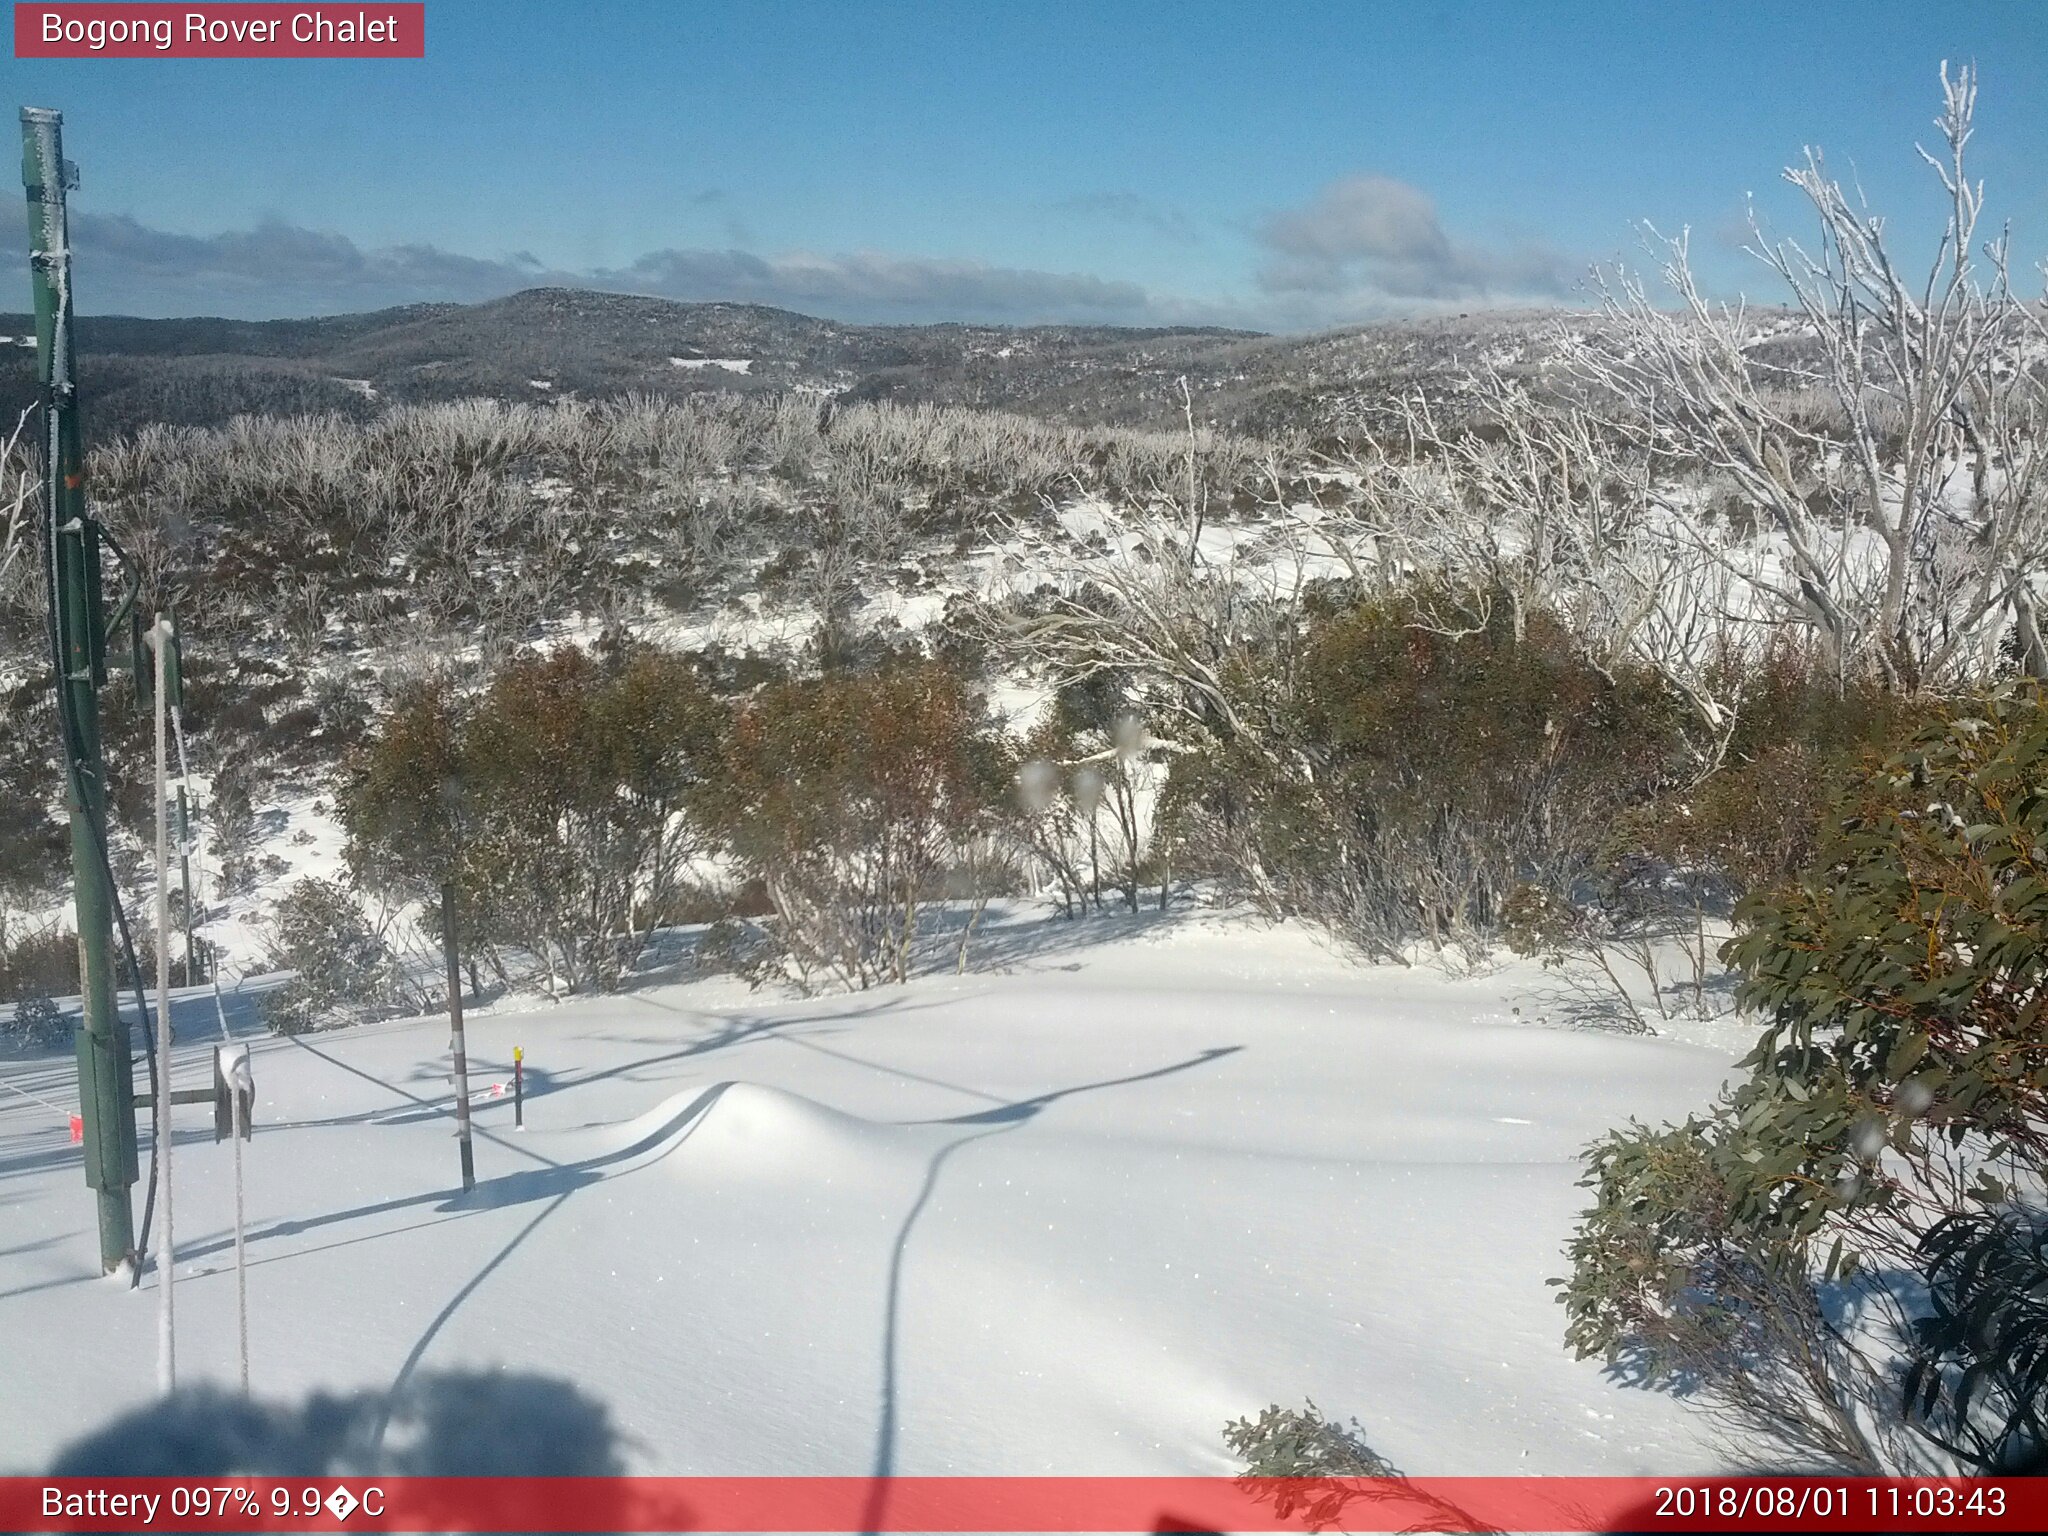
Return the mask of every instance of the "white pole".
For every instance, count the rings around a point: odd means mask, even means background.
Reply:
[[[158,1385],[165,1394],[175,1389],[173,1188],[172,1173],[171,1032],[169,1001],[169,945],[167,772],[167,623],[159,613],[152,632],[155,675],[155,715],[157,1044],[156,1123],[158,1128],[155,1152],[162,1206],[157,1255],[160,1303],[158,1351]]]
[[[253,1091],[248,1046],[222,1048],[221,1055],[227,1059],[224,1075],[228,1084],[232,1106],[235,1194],[235,1250],[237,1286],[240,1384],[245,1397],[249,1389],[248,1307],[247,1303],[242,1141],[246,1126],[248,1097]]]
[[[246,1115],[241,1095],[237,1092],[234,1103],[234,1126],[233,1130],[235,1177],[235,1249],[237,1276],[239,1369],[240,1388],[244,1396],[248,1395],[250,1379],[243,1184],[242,1126]]]

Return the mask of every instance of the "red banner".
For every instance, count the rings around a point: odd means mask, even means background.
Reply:
[[[13,47],[18,58],[424,58],[424,3],[216,3],[68,3],[16,3]]]
[[[1809,1478],[1543,1478],[1299,1479],[991,1477],[801,1478],[222,1478],[0,1478],[0,1531],[445,1532],[1274,1532],[1336,1527],[1348,1531],[1758,1532],[2038,1531],[2048,1529],[2048,1481]]]

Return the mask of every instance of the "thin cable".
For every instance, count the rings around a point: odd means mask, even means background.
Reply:
[[[248,1135],[248,1118],[253,1106],[253,1087],[247,1046],[243,1046],[229,1082],[232,1112],[230,1134],[234,1156],[235,1224],[239,1383],[245,1398],[250,1388],[250,1369],[243,1152],[242,1142]],[[194,829],[201,825],[199,801],[191,780],[181,707],[173,705],[170,712],[186,809],[183,854],[192,869],[192,898],[204,912],[204,883],[203,834]],[[208,965],[217,1026],[225,1047],[231,1043],[220,986],[220,965],[217,959]],[[187,964],[189,984],[191,954],[188,946]],[[225,1060],[230,1052],[223,1050],[220,1055]]]
[[[141,971],[110,863],[103,829],[96,823],[91,824],[104,878],[114,899],[112,903],[140,1019],[149,1075],[153,1084],[158,1080],[158,1059],[146,997],[141,984]],[[131,1273],[131,1288],[139,1286],[141,1271],[140,1256],[148,1253],[148,1240],[158,1185],[158,1151],[163,1138],[162,1120],[164,1092],[152,1093],[151,1118],[151,1151],[142,1223],[137,1238],[137,1261]]]
[[[71,1116],[69,1111],[51,1101],[8,1082],[4,1079],[0,1079],[0,1088],[5,1088],[49,1109],[68,1122]]]

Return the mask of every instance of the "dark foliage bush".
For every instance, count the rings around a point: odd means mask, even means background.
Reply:
[[[79,962],[76,934],[52,929],[22,936],[0,950],[0,1002],[44,996],[75,996],[79,987]]]
[[[1964,1458],[2008,1460],[2038,1453],[2038,1424],[2020,1412],[2043,1380],[2038,1223],[2048,1161],[2048,706],[2037,683],[1950,705],[1903,750],[1852,775],[1807,867],[1792,881],[1746,899],[1727,956],[1743,975],[1741,999],[1769,1020],[1742,1081],[1708,1118],[1660,1131],[1631,1126],[1593,1148],[1587,1182],[1597,1199],[1572,1245],[1573,1273],[1563,1284],[1573,1343],[1583,1351],[1648,1354],[1660,1375],[1687,1372],[1748,1423],[1783,1431],[1787,1413],[1807,1426],[1806,1447],[1859,1466],[1901,1471],[1932,1444]],[[1890,1373],[1890,1360],[1918,1345],[1910,1402]]]
[[[1299,650],[1237,678],[1247,713],[1269,723],[1263,730],[1175,760],[1165,810],[1177,841],[1273,908],[1318,920],[1369,953],[1392,954],[1419,937],[1435,945],[1491,941],[1503,931],[1509,894],[1526,881],[1567,893],[1594,865],[1618,815],[1659,791],[1679,757],[1681,714],[1649,674],[1595,667],[1554,619],[1533,614],[1518,637],[1502,608],[1486,626],[1455,637],[1420,628],[1402,600],[1379,599],[1328,606],[1311,619]]]
[[[1701,783],[1679,785],[1625,819],[1617,829],[1616,851],[1649,853],[1668,866],[1710,870],[1736,895],[1789,881],[1813,862],[1842,780],[1868,758],[1902,747],[1931,711],[1926,701],[1885,688],[1867,672],[1843,677],[1815,650],[1781,641],[1758,662],[1745,659],[1724,663],[1745,673],[1737,722],[1720,764]]]
[[[15,1002],[7,1030],[19,1044],[32,1049],[46,1048],[64,1044],[71,1036],[71,1027],[51,997],[40,993],[30,993]]]
[[[1905,1384],[1907,1407],[1967,1467],[1988,1474],[2032,1469],[2048,1451],[2048,1227],[2038,1214],[1971,1212],[1944,1217],[1920,1242],[1931,1312],[1916,1320],[1914,1362]]]

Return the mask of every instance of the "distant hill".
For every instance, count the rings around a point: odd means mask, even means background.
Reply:
[[[930,401],[1012,410],[1075,422],[1169,426],[1181,418],[1176,379],[1190,377],[1202,419],[1246,431],[1318,430],[1362,398],[1437,384],[1484,358],[1510,366],[1531,356],[1554,315],[1498,313],[1398,322],[1312,337],[1276,337],[1217,328],[843,324],[758,305],[680,302],[595,291],[543,288],[476,305],[424,304],[359,314],[292,320],[80,318],[78,332],[86,429],[96,439],[128,432],[148,422],[211,426],[238,414],[333,413],[361,420],[391,404],[483,396],[506,399],[795,389],[850,400]],[[12,341],[0,344],[0,405],[10,416],[33,399],[33,351]],[[31,321],[0,314],[0,336],[24,338]]]
[[[418,305],[354,315],[270,321],[80,317],[78,339],[87,428],[96,436],[124,432],[144,423],[214,424],[238,413],[329,411],[360,418],[387,402],[440,400],[474,395],[534,399],[557,395],[806,389],[823,395],[853,392],[875,375],[892,376],[883,392],[900,396],[916,376],[957,373],[981,359],[1014,360],[1019,371],[1105,352],[1142,355],[1168,341],[1182,347],[1215,346],[1252,334],[1219,330],[1146,330],[1088,326],[851,326],[761,306],[679,302],[591,291],[536,289],[479,305]],[[32,351],[11,341],[0,345],[0,408],[16,411],[33,398]],[[29,316],[0,314],[0,336],[23,338],[33,329]]]

